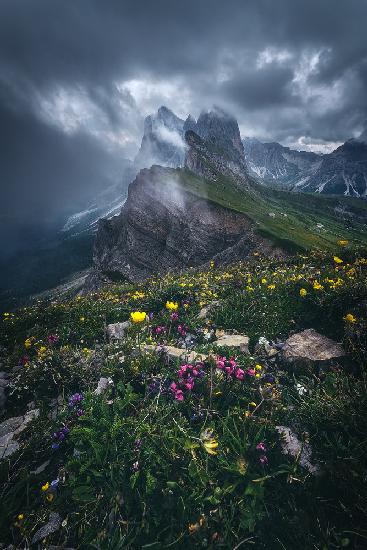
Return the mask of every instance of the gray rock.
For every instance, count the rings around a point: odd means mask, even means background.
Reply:
[[[130,321],[124,321],[126,322],[121,322],[110,324],[107,326],[106,331],[107,336],[110,341],[117,340],[122,340],[125,336],[126,331],[131,325]]]
[[[29,411],[23,416],[9,418],[0,424],[0,460],[9,456],[10,456],[20,448],[19,444],[16,440],[16,436],[20,434],[27,426],[32,421],[39,416],[39,412],[38,408],[33,410]]]
[[[249,337],[245,335],[241,334],[224,334],[218,338],[214,343],[217,347],[230,347],[237,348],[243,353],[249,353],[248,347],[249,341]]]
[[[282,350],[283,356],[288,361],[304,360],[315,361],[324,361],[345,356],[346,354],[341,344],[338,343],[318,333],[313,329],[308,329],[293,335],[287,339]]]
[[[93,392],[97,395],[101,395],[106,392],[109,388],[113,386],[113,381],[111,378],[101,377],[99,380],[96,390]]]
[[[48,522],[38,530],[35,534],[32,539],[32,545],[37,543],[49,535],[55,532],[60,529],[61,525],[61,518],[59,514],[51,511]]]
[[[295,458],[299,457],[299,464],[311,473],[315,475],[320,473],[320,467],[311,462],[312,450],[309,444],[305,442],[301,442],[293,431],[288,426],[276,426],[276,429],[281,437],[281,444],[283,453],[291,456]]]

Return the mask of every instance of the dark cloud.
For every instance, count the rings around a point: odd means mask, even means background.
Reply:
[[[1,144],[0,175],[0,215],[20,219],[26,215],[33,219],[53,218],[81,203],[117,175],[123,157],[134,155],[140,138],[144,115],[164,102],[182,117],[190,111],[195,115],[214,103],[229,109],[238,118],[242,131],[260,138],[277,140],[297,146],[306,137],[309,144],[327,148],[360,132],[367,119],[367,52],[365,34],[367,7],[365,0],[307,0],[188,0],[184,2],[129,0],[79,0],[75,2],[60,0],[3,0],[0,4],[0,126]]]

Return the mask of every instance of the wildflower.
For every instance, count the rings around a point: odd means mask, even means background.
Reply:
[[[24,343],[25,348],[28,349],[32,346],[32,340],[31,338],[27,338]]]
[[[340,258],[336,256],[334,256],[334,258],[333,258],[335,263],[338,264],[344,263],[342,262],[344,261]]]
[[[299,292],[299,293],[301,297],[305,297],[307,294],[307,290],[305,288],[301,288]]]
[[[45,492],[48,490],[50,485],[49,482],[46,482],[41,488],[42,491]]]
[[[50,334],[47,338],[47,340],[48,344],[52,345],[58,342],[59,338],[59,336],[54,334]]]
[[[261,281],[262,284],[266,284],[267,280],[266,278],[262,278]]]
[[[179,307],[177,302],[169,301],[167,301],[165,305],[166,309],[168,309],[170,311],[176,311],[178,308]]]
[[[274,284],[269,284],[268,287],[268,289],[272,290],[276,288],[276,285]]]
[[[255,409],[257,406],[258,405],[254,402],[250,402],[248,405],[249,408],[251,409]]]
[[[17,518],[20,522],[21,521],[24,519],[24,514],[22,513],[20,514],[18,514]]]
[[[355,323],[357,322],[357,318],[353,315],[354,314],[348,313],[344,318],[345,321],[349,323]]]
[[[315,281],[313,285],[313,289],[316,290],[322,290],[324,288],[323,285],[322,286],[319,282]]]
[[[266,466],[268,464],[268,460],[266,456],[267,455],[261,455],[259,459],[260,463],[264,466]]]
[[[256,445],[256,449],[262,451],[263,453],[267,451],[266,446],[264,442],[260,442],[260,443]]]
[[[80,317],[80,321],[83,322],[85,321],[85,317],[81,316],[83,317]]]
[[[171,321],[175,321],[178,320],[179,316],[177,312],[173,312],[170,316]]]
[[[348,240],[339,240],[338,243],[341,246],[347,246],[349,242]]]
[[[256,364],[255,366],[255,370],[256,372],[260,372],[262,370],[262,366],[260,364]]]
[[[47,350],[46,346],[40,346],[40,347],[37,351],[38,358],[43,359],[47,354]]]
[[[218,445],[219,445],[217,440],[214,438],[213,438],[203,442],[203,445],[208,454],[215,455],[217,454],[217,451],[214,449],[217,449]]]
[[[135,311],[130,313],[131,321],[132,319],[133,323],[140,323],[144,322],[147,316],[146,312]]]
[[[48,493],[46,496],[46,498],[48,502],[52,502],[53,501],[55,496],[54,493]]]

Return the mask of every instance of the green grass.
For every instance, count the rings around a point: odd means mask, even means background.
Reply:
[[[347,238],[355,246],[367,243],[366,223],[367,219],[367,202],[352,198],[292,193],[285,191],[278,191],[254,184],[248,189],[240,189],[230,179],[218,174],[217,181],[204,181],[193,174],[183,170],[173,171],[179,175],[180,186],[198,196],[205,198],[230,209],[243,213],[258,224],[258,231],[272,239],[276,244],[284,245],[292,250],[319,248],[325,250],[333,250],[338,240]],[[356,216],[352,226],[340,219],[340,214],[333,212],[338,205],[343,205]],[[324,228],[319,230],[316,226],[317,223],[323,224]],[[274,213],[276,217],[270,217],[268,213]]]

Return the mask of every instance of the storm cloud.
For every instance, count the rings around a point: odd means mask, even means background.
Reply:
[[[47,222],[73,210],[111,181],[117,180],[125,158],[133,158],[139,145],[145,116],[164,103],[182,118],[190,112],[196,117],[201,110],[217,104],[233,113],[238,119],[242,134],[279,142],[293,147],[328,152],[345,140],[362,132],[367,123],[367,52],[365,34],[367,7],[365,0],[226,0],[188,0],[184,2],[124,0],[66,2],[61,0],[2,0],[0,10],[0,220],[4,223]]]

